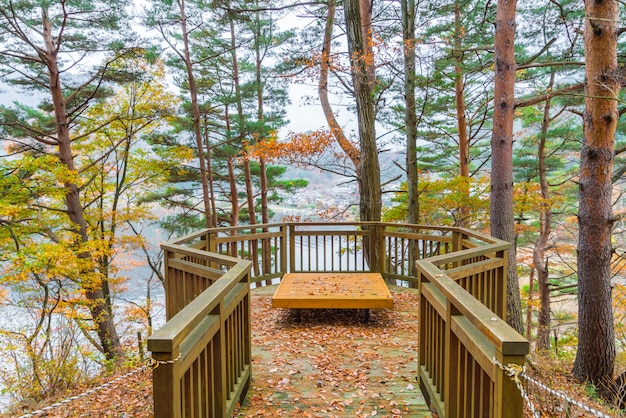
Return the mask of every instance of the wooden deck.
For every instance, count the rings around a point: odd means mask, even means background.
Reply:
[[[374,309],[393,308],[393,298],[382,277],[379,273],[288,273],[284,275],[272,299],[272,308],[323,309]]]
[[[418,305],[418,290],[389,286],[394,300],[394,309],[373,310],[371,320],[367,323],[362,322],[357,312],[350,310],[327,310],[307,309],[302,312],[302,322],[297,321],[297,312],[285,309],[273,309],[271,299],[278,285],[255,288],[251,290],[251,317],[253,378],[246,399],[233,416],[240,418],[268,417],[299,418],[355,418],[376,417],[431,418],[431,413],[420,391],[416,376],[417,363]]]

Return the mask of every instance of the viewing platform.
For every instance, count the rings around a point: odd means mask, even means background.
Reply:
[[[286,223],[209,229],[163,244],[165,272],[166,324],[148,340],[148,348],[160,365],[153,373],[154,417],[230,417],[234,413],[240,416],[428,416],[431,408],[441,417],[521,417],[524,409],[521,393],[499,365],[524,365],[529,343],[506,324],[506,272],[509,243],[465,229],[376,222],[355,223]],[[305,309],[298,323],[296,309],[270,308],[280,280],[305,273],[345,279],[330,283],[343,309]],[[374,309],[369,322],[361,321],[356,310],[367,308],[345,298],[350,293],[358,300],[357,288],[347,288],[351,277],[370,277],[390,285],[393,307]],[[316,293],[317,308],[324,293],[334,294],[319,283],[307,293]],[[301,296],[293,307],[306,308]],[[278,291],[278,305],[286,301]]]

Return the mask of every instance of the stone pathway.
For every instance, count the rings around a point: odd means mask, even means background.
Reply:
[[[416,381],[417,317],[417,290],[391,287],[395,308],[372,311],[369,322],[362,323],[363,315],[353,310],[303,310],[300,323],[293,309],[271,309],[271,297],[277,286],[252,289],[253,380],[244,403],[233,416],[240,417],[431,417]]]

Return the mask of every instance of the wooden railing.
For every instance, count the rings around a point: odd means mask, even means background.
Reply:
[[[286,223],[220,228],[205,230],[165,245],[166,306],[167,324],[147,342],[154,358],[165,363],[154,371],[155,417],[228,417],[250,382],[250,359],[249,283],[259,286],[278,282],[283,274],[290,272],[346,272],[373,271],[400,285],[420,288],[420,307],[418,373],[421,390],[442,417],[489,416],[521,416],[521,396],[492,360],[497,359],[503,364],[523,364],[529,344],[502,321],[506,314],[506,272],[508,244],[465,229],[402,224],[364,222],[360,223]],[[507,408],[502,408],[503,399],[507,399]]]
[[[428,402],[432,404],[440,417],[523,417],[522,398],[518,388],[499,365],[523,365],[529,349],[528,342],[505,322],[506,312],[506,274],[508,243],[460,229],[457,233],[462,250],[421,260],[416,263],[419,271],[420,304],[418,348],[418,376],[421,390]],[[484,245],[475,245],[468,237],[482,238]]]
[[[386,279],[395,279],[418,286],[415,260],[452,251],[454,247],[453,229],[391,223],[312,223],[288,223],[217,228],[197,233],[194,237],[201,237],[203,248],[213,252],[250,260],[253,265],[251,282],[260,284],[268,283],[288,272],[344,272],[367,271],[380,272]],[[367,253],[376,253],[377,265],[369,265]]]
[[[154,416],[171,418],[186,417],[225,417],[230,416],[240,398],[245,395],[251,379],[251,344],[249,283],[251,267],[251,262],[205,251],[195,235],[163,246],[165,256],[166,324],[148,339],[148,348],[159,365],[153,371]]]

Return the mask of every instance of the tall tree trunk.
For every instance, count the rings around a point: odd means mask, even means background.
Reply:
[[[58,50],[52,32],[52,28],[47,9],[42,7],[43,36],[46,47],[44,59],[48,69],[50,93],[56,122],[59,161],[70,171],[76,171],[67,111],[57,59]],[[102,351],[109,360],[123,355],[119,338],[113,318],[112,310],[107,305],[104,290],[104,284],[102,280],[92,280],[96,275],[94,269],[90,268],[82,275],[86,280],[79,284],[89,302],[89,308]],[[89,241],[86,223],[78,185],[68,180],[64,185],[67,190],[65,198],[66,209],[71,223],[75,225],[76,241],[77,247]],[[81,257],[88,259],[92,256],[88,253],[82,253]]]
[[[545,105],[538,149],[539,178],[542,200],[540,212],[540,230],[538,238],[533,251],[533,259],[537,274],[540,297],[540,308],[538,317],[537,334],[537,350],[548,350],[550,347],[550,326],[551,322],[549,276],[548,263],[545,257],[545,251],[551,232],[552,210],[552,206],[550,202],[550,194],[547,176],[545,149],[549,126],[551,121],[550,113],[551,107],[551,100],[549,97]],[[554,72],[552,72],[548,89],[551,90],[554,82]]]
[[[523,332],[519,284],[516,268],[516,251],[514,227],[512,156],[514,109],[514,88],[516,65],[514,51],[514,44],[516,8],[516,0],[498,0],[495,30],[495,73],[493,130],[491,143],[492,157],[491,190],[490,208],[491,234],[495,237],[511,243],[508,260],[507,289],[507,322],[520,333]]]
[[[532,332],[532,315],[534,300],[534,280],[535,270],[531,268],[530,272],[529,283],[529,288],[527,305],[526,310],[526,339],[529,340],[531,339]]]
[[[213,179],[212,163],[211,152],[210,138],[208,127],[208,122],[204,114],[204,127],[203,131],[204,135],[204,145],[206,150],[207,177],[209,188],[209,193],[211,213],[210,212],[211,220],[211,225],[217,227],[218,225],[217,210],[216,206],[215,193]]]
[[[256,214],[254,198],[254,192],[252,184],[252,176],[250,166],[250,162],[248,158],[244,156],[243,160],[244,176],[246,191],[247,202],[249,217],[249,224],[252,225],[256,224]]]
[[[268,190],[268,185],[265,159],[261,157],[259,162],[260,164],[260,183],[261,191],[262,211],[261,215],[263,224],[269,224],[269,213]],[[262,240],[262,257],[263,273],[271,273],[271,268],[272,260],[270,244],[269,240]],[[265,284],[268,285],[272,284],[271,280],[267,280]],[[262,232],[267,232],[268,228],[264,228]]]
[[[372,14],[372,4],[373,0],[359,0],[359,11],[361,26],[361,34],[363,49],[363,58],[369,63],[373,63],[374,54],[373,49],[373,43]],[[367,77],[367,82],[371,89],[373,89],[376,80],[375,73],[375,66],[370,64],[371,65],[366,65]]]
[[[263,58],[260,49],[261,25],[259,13],[257,13],[256,18],[255,35],[258,39],[255,43],[255,69],[257,104],[257,120],[261,126],[265,121],[262,75],[262,62]],[[261,203],[261,223],[269,223],[268,206],[269,204],[267,199],[268,191],[267,177],[265,160],[260,156],[259,168]],[[262,135],[257,139],[260,141],[266,141],[264,129]],[[256,4],[259,8],[259,3],[257,0]]]
[[[237,226],[239,222],[239,208],[238,191],[235,170],[234,158],[231,154],[227,158],[227,162],[229,181],[230,197],[231,205],[231,209],[230,226]],[[236,256],[236,253],[231,253],[232,256]]]
[[[579,298],[578,321],[579,338],[573,373],[576,378],[600,384],[612,379],[615,359],[615,341],[611,300],[610,265],[612,252],[611,235],[613,220],[611,204],[612,187],[611,176],[613,163],[615,134],[618,119],[617,102],[620,88],[617,55],[617,42],[618,2],[614,0],[586,0],[584,37],[586,74],[586,95],[584,117],[584,138],[581,156],[579,183],[579,206],[578,219],[579,223],[578,260],[578,294]]]
[[[344,12],[348,42],[348,48],[351,59],[351,72],[355,94],[360,144],[360,175],[357,180],[359,184],[360,200],[360,221],[380,221],[382,206],[380,173],[375,128],[375,117],[373,97],[373,85],[370,80],[374,65],[372,56],[368,54],[368,48],[364,43],[363,24],[369,25],[371,16],[366,23],[361,20],[363,6],[368,8],[368,14],[370,10],[367,1],[361,0],[344,0]],[[370,268],[374,271],[379,268],[376,250],[366,252]],[[365,249],[369,249],[368,241],[364,240]]]
[[[263,59],[260,48],[261,28],[261,23],[259,13],[257,13],[256,18],[255,35],[258,39],[255,43],[255,58],[257,105],[257,120],[262,127],[265,120],[262,75],[262,61]],[[261,202],[261,223],[265,224],[269,223],[269,209],[268,194],[267,167],[264,158],[260,156],[259,161],[259,174]],[[268,240],[262,240],[262,273],[270,273],[271,267],[271,252],[269,246],[270,244]],[[265,129],[263,126],[263,134],[257,139],[260,141],[265,141]],[[265,285],[272,285],[271,280],[266,280]],[[264,228],[262,232],[267,232],[268,228]],[[254,247],[254,251],[256,251],[257,246],[255,242]],[[259,6],[258,0],[255,5]]]
[[[227,149],[227,164],[229,189],[231,208],[231,215],[229,220],[230,226],[237,226],[239,222],[239,202],[237,182],[235,169],[234,156]],[[225,109],[226,133],[227,132],[229,143],[230,141],[230,134],[231,130],[229,106],[226,104]],[[234,244],[231,248],[231,256],[237,256]],[[236,231],[232,231],[230,235],[236,235]]]
[[[453,58],[454,60],[455,84],[455,97],[458,133],[459,157],[459,168],[462,179],[469,179],[469,142],[467,130],[467,123],[465,115],[464,76],[462,66],[462,47],[463,29],[461,19],[461,2],[458,0],[455,3],[455,32]],[[464,201],[459,208],[459,218],[457,222],[460,227],[469,227],[469,221],[470,209]],[[465,201],[468,201],[470,192],[469,187],[469,181],[461,182],[461,191],[464,195]]]
[[[265,160],[262,156],[259,161],[260,165],[260,173],[261,195],[261,199],[263,203],[262,208],[262,223],[266,224],[270,222],[269,215],[269,208],[268,195],[269,187],[267,177],[267,168]]]
[[[415,49],[415,0],[400,0],[401,7],[403,31],[404,53],[404,71],[405,80],[404,84],[405,104],[406,149],[407,193],[408,222],[414,224],[419,224],[418,174],[417,159],[417,123],[415,90],[416,86],[415,75],[415,62],[416,58]]]
[[[190,54],[189,39],[187,28],[187,23],[184,0],[178,0],[178,4],[180,12],[182,34],[184,50],[184,61],[187,73],[188,82],[192,108],[194,135],[196,142],[201,178],[201,183],[203,196],[204,210],[207,228],[211,228],[213,223],[211,204],[211,200],[209,192],[209,183],[207,173],[206,160],[201,128],[201,116],[198,101],[197,89],[193,69],[193,65]]]
[[[233,71],[232,77],[235,89],[235,103],[237,111],[238,123],[238,128],[237,132],[240,140],[245,139],[245,121],[241,93],[239,68],[235,27],[233,14],[228,14],[230,34],[231,60]],[[228,159],[228,167],[231,192],[231,199],[234,199],[232,207],[231,226],[237,226],[239,222],[239,212],[236,177],[235,176],[234,158],[231,154]],[[253,200],[252,191],[247,181],[249,177],[249,160],[244,160],[244,175],[247,175],[246,182],[246,191],[248,203]],[[254,204],[249,208],[250,220],[254,214]],[[227,128],[228,132],[232,132],[232,126],[229,124]],[[236,235],[237,231],[232,231],[231,234]],[[227,5],[230,7],[230,0]]]

